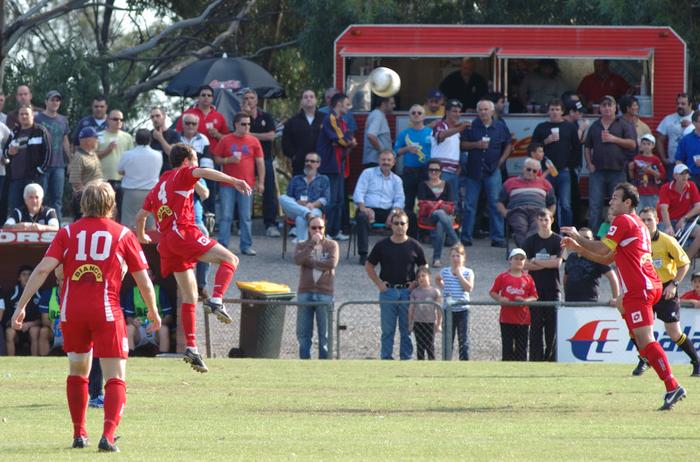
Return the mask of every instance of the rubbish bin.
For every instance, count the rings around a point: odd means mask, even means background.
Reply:
[[[236,356],[262,358],[279,358],[287,305],[281,304],[270,305],[253,303],[242,303],[241,309],[240,338],[239,352]],[[289,290],[288,286],[264,281],[250,282],[244,282],[238,281],[237,284],[241,292],[242,299],[271,301],[290,300],[297,295]]]

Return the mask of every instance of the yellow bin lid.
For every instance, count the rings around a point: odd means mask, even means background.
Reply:
[[[281,284],[267,281],[236,281],[236,284],[239,289],[249,291],[265,294],[281,294],[290,293],[291,291],[289,286],[285,284]]]

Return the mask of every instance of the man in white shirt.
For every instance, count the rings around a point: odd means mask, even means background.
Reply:
[[[391,171],[395,163],[393,151],[382,151],[379,156],[379,167],[366,168],[360,176],[354,190],[353,199],[357,207],[356,226],[359,260],[360,265],[364,265],[366,260],[368,247],[368,237],[371,224],[375,222],[386,223],[387,228],[390,228],[391,220],[396,210],[404,209],[405,199],[401,178]]]
[[[149,146],[151,142],[151,132],[147,129],[139,129],[136,133],[135,140],[137,146],[121,155],[117,168],[118,172],[123,176],[121,185],[123,193],[121,215],[121,224],[135,230],[135,218],[142,205],[147,194],[158,183],[159,175],[163,163],[162,154]],[[146,223],[149,230],[154,227],[153,217],[149,216],[150,223]]]
[[[679,93],[676,98],[677,106],[677,112],[668,115],[663,118],[656,130],[658,133],[656,146],[662,161],[667,165],[674,163],[678,143],[684,134],[692,130],[691,116],[693,112],[692,107],[692,103],[687,93]],[[673,169],[668,169],[669,173]]]

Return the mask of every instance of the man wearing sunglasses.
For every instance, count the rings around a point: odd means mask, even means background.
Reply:
[[[167,121],[165,111],[160,107],[156,106],[151,109],[150,118],[153,128],[151,131],[151,138],[150,147],[155,150],[160,152],[163,160],[160,174],[172,168],[169,158],[169,155],[173,145],[182,141],[180,134],[173,129],[169,129],[166,125]]]
[[[112,110],[109,114],[107,120],[107,127],[103,132],[99,134],[97,153],[101,163],[103,178],[109,182],[116,194],[117,207],[116,216],[120,222],[122,206],[122,197],[121,182],[122,176],[118,170],[118,165],[122,155],[127,151],[133,149],[134,145],[133,137],[123,129],[124,123],[124,116],[122,112],[118,110]]]
[[[327,176],[318,174],[318,169],[320,165],[320,156],[313,152],[306,154],[304,173],[293,177],[289,183],[286,194],[279,197],[280,204],[286,215],[295,220],[296,234],[299,241],[307,241],[307,221],[312,217],[322,217],[324,207],[330,202],[330,182]]]
[[[198,131],[208,138],[213,152],[219,140],[226,134],[230,132],[227,122],[223,115],[217,111],[213,103],[214,93],[212,87],[208,85],[203,85],[199,90],[196,104],[190,108],[183,112],[183,116],[186,114],[193,114],[197,116],[199,121]],[[183,129],[183,117],[181,117],[176,124],[176,130],[182,134]]]
[[[432,129],[424,125],[426,109],[421,105],[412,105],[409,111],[409,118],[411,126],[401,131],[397,137],[394,147],[397,157],[403,157],[403,173],[402,177],[405,199],[405,210],[410,213],[414,207],[419,184],[427,179],[426,170],[427,163],[430,159]]]

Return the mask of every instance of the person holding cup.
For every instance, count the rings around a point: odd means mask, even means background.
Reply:
[[[694,127],[693,131],[683,136],[679,142],[676,152],[676,164],[685,164],[689,169],[692,181],[700,188],[700,110],[692,112],[691,121]]]
[[[576,165],[581,154],[581,148],[576,125],[564,119],[563,114],[563,102],[558,99],[552,99],[548,105],[548,120],[537,125],[532,136],[532,142],[541,143],[544,147],[545,157],[542,162],[542,171],[549,170],[549,172],[545,177],[553,186],[557,199],[556,221],[559,226],[570,226],[574,223],[571,202],[571,172]],[[551,164],[555,168],[549,168]]]

